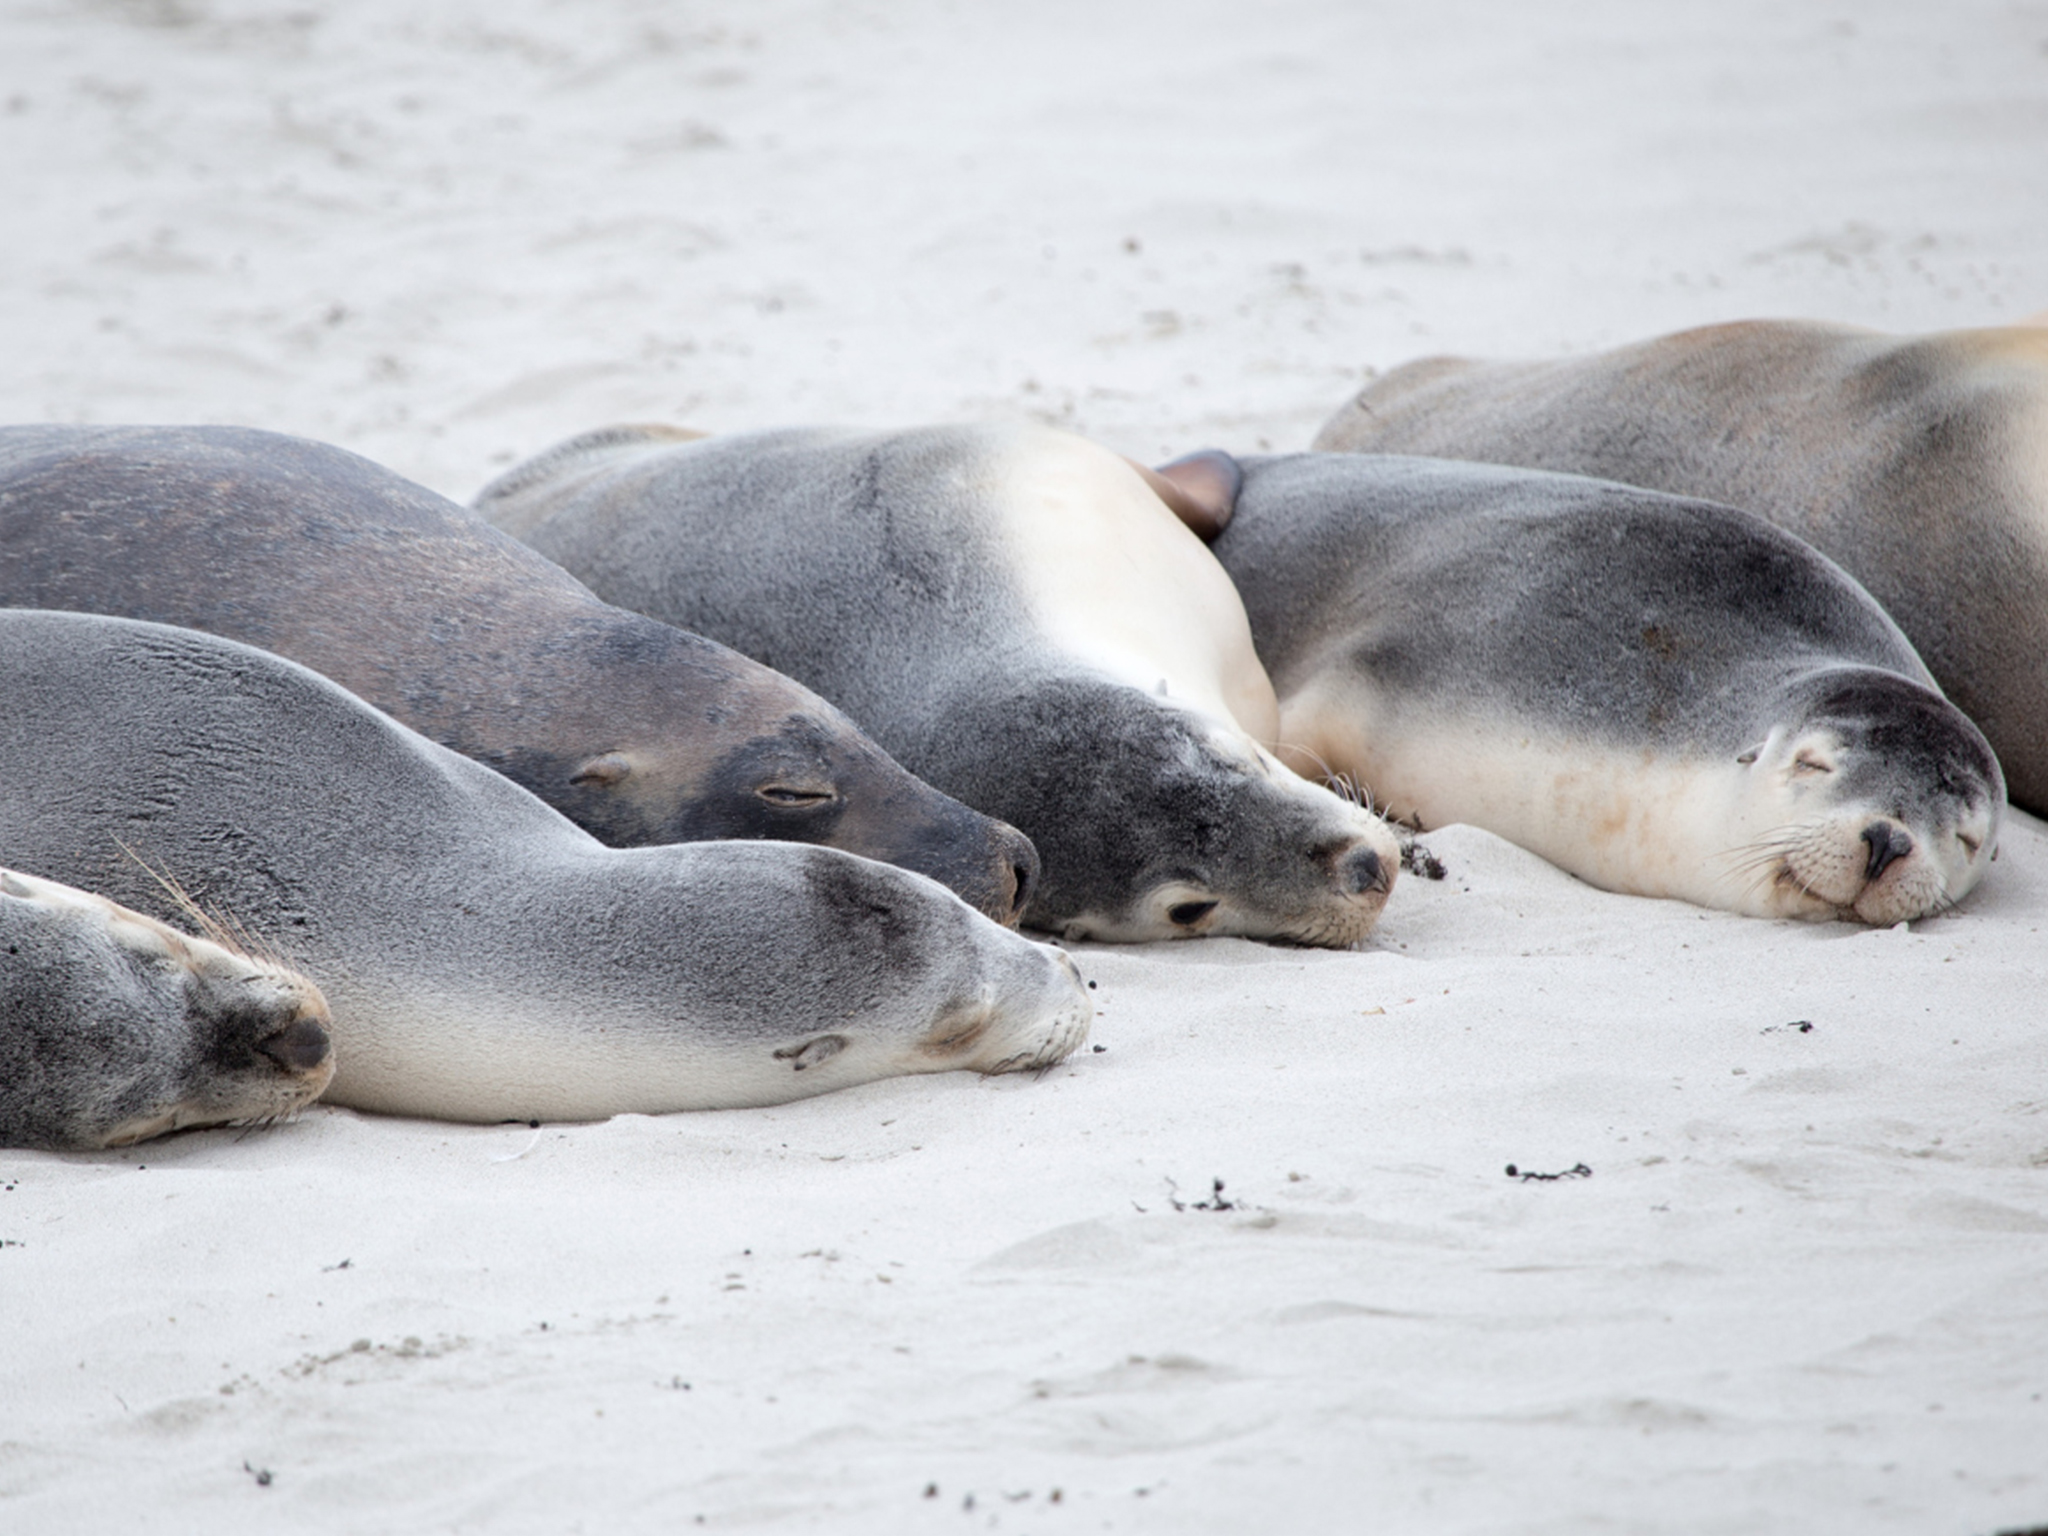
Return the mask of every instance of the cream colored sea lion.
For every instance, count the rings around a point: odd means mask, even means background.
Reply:
[[[1399,847],[1377,817],[1284,769],[1267,750],[1278,722],[1271,686],[1253,653],[1241,605],[1221,569],[1125,460],[1074,435],[1036,427],[939,427],[905,432],[779,431],[684,443],[659,430],[611,429],[562,445],[484,490],[478,508],[619,604],[714,635],[831,695],[908,766],[960,798],[1025,830],[1039,847],[1045,875],[1024,921],[1076,936],[1126,941],[1220,933],[1345,946],[1368,932],[1394,879]]]
[[[1088,1031],[1089,999],[1067,957],[991,922],[925,876],[832,849],[757,839],[609,849],[506,778],[417,735],[315,673],[262,651],[188,630],[64,612],[0,610],[0,842],[14,864],[164,916],[176,915],[145,864],[272,943],[318,984],[330,1002],[338,1068],[327,1098],[360,1108],[455,1119],[565,1118],[778,1102],[886,1076],[962,1067],[990,1073],[1043,1066],[1071,1052]]]
[[[2005,796],[1997,762],[1978,729],[1940,694],[1897,627],[1850,577],[1809,547],[1747,513],[1586,478],[1410,457],[1312,453],[1242,460],[1243,488],[1214,550],[1239,587],[1280,698],[1281,735],[1306,761],[1353,777],[1393,814],[1486,827],[1605,889],[1676,898],[1761,916],[1896,922],[1944,910],[1973,887],[1990,862]]]
[[[222,942],[194,936],[90,893],[8,869],[0,869],[0,1146],[79,1150],[122,1145],[181,1128],[267,1122],[288,1116],[319,1095],[333,1074],[326,1002],[310,980],[283,966]]]
[[[1427,454],[1588,474],[1743,507],[1812,543],[1856,576],[1898,621],[1948,695],[1981,726],[2002,761],[2016,805],[2048,815],[2048,331],[2026,326],[1900,337],[1833,324],[1758,321],[1694,329],[1590,357],[1543,362],[1480,363],[1443,357],[1409,364],[1372,383],[1323,427],[1316,448]]]
[[[741,837],[823,843],[930,874],[999,921],[1015,922],[1036,872],[1037,856],[1023,836],[917,781],[825,699],[721,645],[603,604],[566,574],[456,505],[351,453],[301,439],[231,427],[0,428],[0,604],[86,611],[192,627],[262,647],[310,666],[430,737],[505,773],[606,842],[619,846]]]

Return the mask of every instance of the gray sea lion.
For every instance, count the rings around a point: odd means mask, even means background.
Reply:
[[[1214,550],[1239,587],[1280,698],[1281,737],[1305,758],[1356,778],[1392,814],[1481,825],[1599,886],[1759,915],[1893,923],[1942,910],[1971,889],[1990,861],[2005,796],[1998,763],[1977,727],[1941,695],[1898,628],[1851,578],[1811,548],[1747,513],[1584,478],[1420,458],[1316,453],[1243,460],[1244,488]]]
[[[268,1122],[291,1114],[319,1095],[334,1073],[326,1003],[311,981],[283,966],[223,942],[194,936],[83,890],[0,868],[0,1146],[68,1150],[122,1145],[185,1127]]]
[[[423,733],[506,774],[606,842],[618,846],[742,837],[822,843],[902,865],[938,879],[999,921],[1015,922],[1037,869],[1028,840],[916,780],[834,707],[808,689],[714,642],[605,605],[565,573],[456,505],[349,452],[300,439],[232,427],[0,428],[0,604],[86,611],[192,627],[267,649],[310,666]]]
[[[1428,454],[1582,473],[1740,506],[1807,540],[1855,575],[1898,621],[1948,695],[1978,723],[2000,756],[2015,804],[2048,815],[2048,330],[2025,326],[1904,337],[1811,322],[1746,322],[1691,330],[1585,358],[1490,364],[1441,357],[1409,364],[1372,383],[1322,428],[1317,448]]]
[[[0,844],[15,864],[161,914],[168,900],[143,863],[274,944],[319,984],[331,1005],[338,1068],[327,1098],[360,1108],[456,1119],[567,1118],[778,1102],[890,1075],[964,1067],[989,1073],[1045,1065],[1072,1051],[1089,1026],[1088,998],[1066,956],[995,924],[922,875],[831,849],[765,840],[607,848],[507,779],[414,733],[317,674],[268,653],[193,631],[58,611],[0,610]]]
[[[1040,848],[1044,877],[1024,920],[1074,936],[1126,941],[1220,933],[1343,946],[1368,932],[1394,879],[1399,847],[1380,819],[1284,769],[1263,746],[1278,724],[1275,703],[1228,578],[1126,461],[1073,435],[1037,427],[939,427],[891,434],[802,429],[681,443],[658,431],[613,429],[570,441],[486,488],[478,509],[579,575],[609,600],[714,635],[831,695],[908,766],[967,802],[1022,827]]]

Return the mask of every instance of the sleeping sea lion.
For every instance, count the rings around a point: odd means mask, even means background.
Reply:
[[[233,427],[14,427],[0,430],[0,605],[72,609],[192,627],[271,650],[308,665],[423,733],[506,774],[609,844],[623,846],[737,837],[816,842],[904,865],[938,879],[999,921],[1014,922],[1036,873],[1037,856],[1023,836],[919,782],[817,694],[718,644],[603,604],[572,578],[454,504],[351,453],[300,439]]]
[[[364,1109],[456,1119],[567,1118],[778,1102],[886,1076],[963,1067],[991,1073],[1046,1065],[1073,1051],[1089,1027],[1089,998],[1066,957],[989,921],[925,876],[829,848],[758,839],[609,849],[509,780],[416,734],[319,675],[266,652],[189,630],[72,613],[0,609],[0,842],[14,865],[104,893],[142,911],[174,916],[155,870],[283,953],[318,984],[330,1003],[338,1066],[328,1099]]]
[[[279,964],[247,952],[224,934],[202,939],[80,889],[0,868],[0,1146],[71,1150],[122,1145],[181,1128],[268,1122],[290,1115],[319,1095],[333,1074],[326,1002],[310,980]]]
[[[1438,455],[1581,473],[1734,505],[1759,514],[1816,546],[1856,576],[1901,625],[1948,696],[1978,723],[2001,758],[2015,805],[2048,815],[2048,330],[2028,325],[1903,337],[1825,323],[1756,321],[1694,329],[1597,355],[1549,362],[1482,363],[1440,357],[1407,365],[1372,383],[1323,427],[1316,448]]]
[[[1758,915],[1894,923],[1943,910],[1972,888],[1990,861],[2005,796],[1998,763],[1978,729],[1939,692],[1898,628],[1849,576],[1809,547],[1748,513],[1584,478],[1420,458],[1313,453],[1242,460],[1243,490],[1214,550],[1242,591],[1256,641],[1279,693],[1282,738],[1307,761],[1353,777],[1393,814],[1486,827],[1598,886]]]
[[[831,695],[915,772],[1033,837],[1045,873],[1024,921],[1073,936],[1128,941],[1223,933],[1342,947],[1365,935],[1384,904],[1400,852],[1391,832],[1372,814],[1285,770],[1266,749],[1278,722],[1271,686],[1253,653],[1241,605],[1215,561],[1125,460],[1074,435],[1036,427],[964,426],[881,433],[800,429],[685,442],[657,429],[610,429],[566,443],[485,488],[478,509],[621,605],[712,634]]]

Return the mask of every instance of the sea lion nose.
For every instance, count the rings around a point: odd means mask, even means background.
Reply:
[[[317,1070],[327,1059],[330,1049],[329,1035],[315,1019],[302,1016],[285,1028],[258,1042],[256,1049],[289,1072],[303,1074]]]
[[[1035,846],[1025,834],[1005,824],[999,842],[998,858],[1006,864],[1011,888],[1011,902],[1006,921],[1013,927],[1019,922],[1036,890],[1040,874],[1040,861]]]
[[[1911,836],[1902,829],[1888,822],[1880,821],[1868,825],[1860,836],[1870,849],[1865,873],[1867,880],[1876,881],[1891,863],[1910,854],[1914,846]]]
[[[1384,892],[1388,886],[1388,877],[1384,863],[1373,849],[1361,846],[1344,855],[1336,866],[1336,878],[1340,889],[1349,895],[1363,895],[1375,891]]]

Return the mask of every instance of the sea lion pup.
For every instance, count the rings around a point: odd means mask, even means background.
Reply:
[[[181,1128],[266,1122],[290,1115],[319,1095],[333,1074],[326,1003],[313,983],[284,966],[185,932],[85,891],[0,868],[0,1146],[72,1150],[122,1145]]]
[[[1825,323],[1756,321],[1695,329],[1589,357],[1544,362],[1487,364],[1441,357],[1405,365],[1370,385],[1321,429],[1316,448],[1428,454],[1582,473],[1740,506],[1807,540],[1856,576],[1903,628],[1948,696],[1978,723],[2000,756],[2015,805],[2048,815],[2048,330],[2025,326],[1902,337]]]
[[[2005,796],[1998,763],[1977,728],[1938,692],[1904,637],[1853,579],[1804,544],[1746,513],[1589,479],[1419,458],[1315,453],[1243,460],[1244,488],[1214,550],[1237,583],[1280,698],[1282,740],[1366,785],[1391,814],[1484,826],[1598,886],[1764,916],[1896,922],[1943,910],[1973,886],[1989,862]]]
[[[890,1075],[964,1067],[988,1073],[1049,1065],[1076,1048],[1089,1026],[1088,996],[1066,957],[983,917],[936,883],[906,870],[819,846],[748,840],[609,849],[506,778],[419,736],[317,674],[268,653],[192,631],[73,613],[0,609],[0,842],[15,863],[162,914],[170,899],[142,865],[177,879],[202,903],[274,941],[321,987],[331,1005],[338,1068],[327,1099],[360,1108],[461,1120],[561,1119],[778,1102]]]
[[[1278,722],[1271,686],[1253,653],[1241,606],[1222,571],[1127,461],[1074,435],[1036,427],[958,426],[875,433],[807,428],[685,442],[659,429],[610,429],[568,442],[485,489],[478,508],[617,602],[720,638],[832,696],[915,772],[1033,837],[1044,875],[1024,921],[1073,936],[1123,941],[1228,934],[1343,947],[1364,936],[1383,907],[1400,852],[1379,818],[1282,768],[1265,748]]]
[[[1015,922],[1037,874],[1028,840],[916,780],[834,707],[800,685],[714,642],[603,604],[568,575],[458,506],[349,452],[301,439],[232,427],[0,428],[0,604],[86,611],[192,627],[267,649],[310,666],[430,737],[505,773],[607,843],[619,846],[743,837],[820,843],[903,865],[936,878],[999,921]]]

